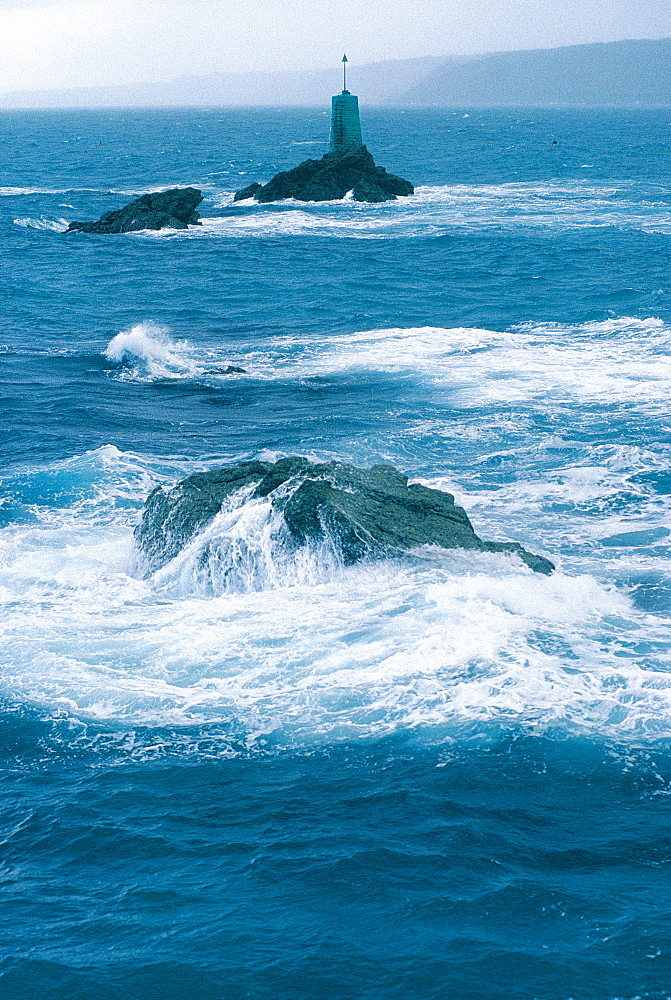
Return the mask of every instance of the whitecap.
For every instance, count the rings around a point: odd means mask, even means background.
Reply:
[[[68,227],[67,221],[63,219],[52,220],[41,216],[39,219],[27,217],[28,218],[18,218],[14,220],[14,224],[22,228],[31,228],[39,230],[57,232],[61,233],[67,231]]]
[[[192,367],[187,353],[188,345],[186,341],[176,342],[171,339],[166,328],[150,320],[135,325],[129,329],[121,332],[112,338],[104,352],[104,356],[107,360],[118,363],[129,361],[139,361],[148,376],[154,378],[168,378],[188,374]]]
[[[654,232],[671,232],[671,211],[663,196],[669,193],[666,187],[652,190],[629,179],[607,185],[584,180],[552,180],[473,185],[417,185],[414,195],[375,205],[357,203],[353,199],[319,203],[305,203],[290,199],[270,205],[258,205],[250,201],[236,204],[247,211],[204,219],[203,233],[218,236],[262,235],[266,236],[307,235],[326,235],[364,239],[408,237],[425,239],[455,230],[497,227],[506,229],[539,228],[613,227]],[[233,192],[228,191],[213,198],[216,207],[230,210],[233,206]]]
[[[122,380],[142,381],[187,379],[207,377],[211,379],[235,377],[235,372],[227,373],[228,363],[220,362],[217,354],[210,351],[197,349],[186,340],[177,341],[171,338],[168,328],[148,319],[114,335],[102,355],[109,361],[119,366],[115,376]]]

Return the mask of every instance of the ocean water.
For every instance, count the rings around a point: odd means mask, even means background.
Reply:
[[[378,161],[416,183],[415,196],[387,204],[232,204],[234,190],[324,151],[328,120],[325,110],[214,110],[2,113],[0,166],[2,434],[0,438],[0,995],[8,1000],[658,1000],[671,997],[671,665],[669,650],[671,495],[671,111],[362,110],[364,137]],[[543,578],[509,556],[423,549],[402,558],[344,567],[317,555],[288,562],[273,549],[269,509],[247,502],[152,577],[142,575],[132,537],[149,490],[222,463],[292,454],[394,465],[420,482],[453,492],[483,537],[517,541],[555,561],[556,573]],[[63,234],[72,219],[92,219],[148,190],[191,184],[204,193],[199,228],[115,236]],[[234,572],[204,575],[199,554],[213,536],[247,553]]]

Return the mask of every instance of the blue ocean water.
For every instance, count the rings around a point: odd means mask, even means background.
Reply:
[[[324,151],[328,120],[323,110],[193,110],[3,113],[0,119],[0,251],[3,267],[0,528],[0,994],[8,1000],[364,1000],[660,1000],[671,996],[671,719],[670,606],[671,111],[364,110],[364,136],[377,161],[415,182],[416,195],[390,204],[232,204],[233,190]],[[249,573],[204,579],[195,548],[147,579],[139,572],[131,534],[151,488],[226,462],[289,454],[396,465],[418,481],[452,491],[484,538],[517,540],[557,562],[556,574],[542,578],[509,556],[423,550],[403,559],[353,566],[279,562],[268,534],[267,511],[250,503],[234,521],[216,525],[249,553]],[[110,237],[63,233],[70,220],[94,218],[147,190],[189,184],[204,191],[202,228]]]

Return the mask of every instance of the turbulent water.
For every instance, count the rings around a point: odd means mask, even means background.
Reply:
[[[670,610],[671,111],[364,111],[364,135],[377,161],[416,183],[416,195],[387,204],[232,204],[234,190],[323,151],[328,118],[323,111],[3,112],[0,216],[3,294],[0,358],[3,385],[0,485],[0,844],[0,994],[10,1000],[350,1000],[662,1000],[671,996],[671,705]],[[453,492],[483,538],[516,541],[553,559],[558,570],[545,578],[504,554],[421,549],[404,557],[344,567],[327,546],[290,557],[276,547],[270,503],[249,497],[223,512],[169,564],[148,576],[132,539],[144,499],[154,487],[224,463],[293,454],[357,463],[389,462],[421,483]],[[147,190],[195,184],[204,194],[199,228],[115,236],[63,234],[70,220],[95,218]]]

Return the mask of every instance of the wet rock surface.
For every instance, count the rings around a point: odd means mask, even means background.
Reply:
[[[367,471],[339,461],[315,464],[303,457],[289,457],[273,463],[251,461],[190,476],[170,489],[157,487],[147,499],[135,537],[150,572],[173,559],[190,540],[210,524],[226,502],[240,491],[240,504],[251,498],[270,498],[273,507],[281,512],[288,541],[296,547],[329,539],[347,565],[365,558],[397,554],[423,545],[509,553],[520,558],[531,570],[548,575],[554,568],[553,562],[525,550],[519,543],[485,541],[476,534],[464,510],[455,504],[452,494],[408,482],[408,477],[389,465],[376,465]]]
[[[198,189],[187,187],[145,194],[122,208],[105,213],[98,221],[86,222],[75,221],[69,224],[68,232],[77,231],[92,233],[117,234],[149,229],[156,230],[166,228],[185,229],[190,225],[200,225],[199,216],[195,209],[203,200],[202,194]]]
[[[413,194],[415,189],[410,182],[387,172],[385,168],[376,165],[367,147],[363,146],[358,150],[340,155],[329,153],[319,160],[308,159],[290,171],[277,173],[266,185],[254,183],[236,192],[234,200],[238,201],[252,198],[263,203],[291,198],[303,201],[328,201],[341,199],[351,190],[354,200],[365,202],[382,202]]]

